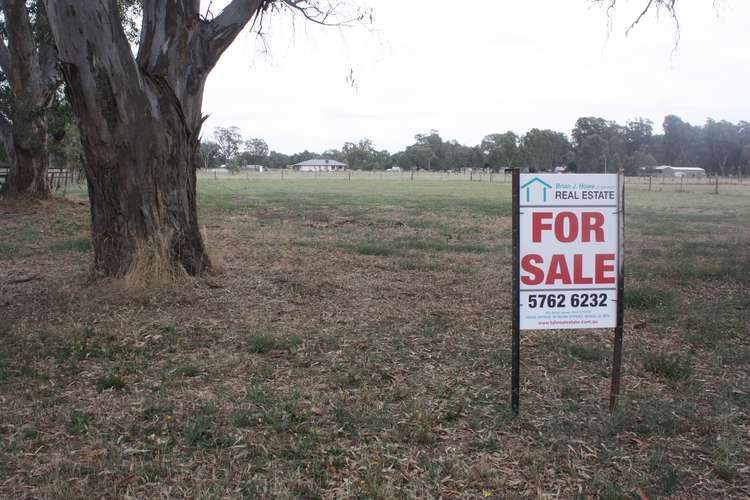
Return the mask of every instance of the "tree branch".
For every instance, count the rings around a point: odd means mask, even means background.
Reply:
[[[170,44],[181,43],[178,39],[186,35],[189,23],[198,21],[200,10],[200,0],[152,0],[143,4],[142,14],[141,37],[137,58],[140,65],[147,67],[155,65],[161,54],[166,52]],[[175,22],[175,18],[180,19],[182,22]]]
[[[203,36],[206,46],[204,68],[207,72],[216,64],[221,56],[250,21],[262,8],[266,8],[273,0],[233,0],[223,11],[211,21],[206,23]]]
[[[352,13],[348,15],[342,15],[346,3],[338,0],[334,1],[329,0],[325,1],[295,0],[279,0],[282,4],[291,10],[299,13],[307,20],[320,25],[338,27],[348,26],[356,22],[363,22],[367,20],[371,25],[374,21],[374,14],[372,9],[366,8],[358,8]]]
[[[676,5],[679,0],[640,0],[644,2],[644,6],[640,13],[625,31],[626,37],[639,24],[649,12],[656,9],[657,15],[661,9],[666,9],[673,21],[676,27],[675,40],[675,50],[679,44],[680,36],[680,24],[677,15]],[[606,12],[608,19],[608,26],[610,32],[612,25],[613,12],[618,4],[619,0],[589,0],[596,5],[606,5]]]

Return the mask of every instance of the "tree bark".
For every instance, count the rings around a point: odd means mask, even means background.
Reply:
[[[45,0],[50,26],[56,41],[71,102],[78,118],[86,160],[85,166],[89,187],[96,269],[105,275],[120,276],[128,272],[139,253],[145,250],[164,257],[169,265],[195,275],[207,269],[210,264],[198,226],[196,202],[196,169],[201,163],[200,149],[201,109],[206,78],[221,54],[261,6],[259,0],[235,0],[211,23],[199,17],[200,0],[156,0],[145,2],[141,42],[137,59],[133,58],[130,46],[123,31],[114,0]]]
[[[20,196],[45,199],[51,193],[47,179],[48,162],[47,141],[47,110],[59,85],[55,50],[44,38],[43,32],[35,35],[31,26],[25,0],[0,0],[0,5],[5,16],[7,43],[0,36],[0,68],[6,74],[13,98],[11,114],[12,141],[7,139],[3,141],[9,151],[12,143],[11,173],[2,189],[2,194],[7,197]],[[44,12],[41,8],[37,15],[43,16]]]

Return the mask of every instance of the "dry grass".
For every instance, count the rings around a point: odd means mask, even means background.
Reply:
[[[201,232],[205,247],[208,254],[210,265],[210,272],[213,274],[221,274],[224,272],[225,268],[224,264],[226,255],[226,249],[222,247],[217,243],[214,243],[209,236],[208,230],[204,227]]]
[[[626,316],[624,393],[620,412],[608,415],[610,332],[532,332],[523,334],[522,413],[516,420],[509,411],[510,239],[507,187],[463,183],[414,185],[298,182],[202,184],[200,198],[211,247],[225,250],[223,274],[180,281],[171,286],[124,293],[111,283],[89,280],[90,253],[63,242],[81,240],[87,233],[87,207],[69,203],[49,207],[0,205],[0,343],[0,497],[131,497],[477,498],[639,498],[746,498],[750,493],[750,402],[747,281],[750,206],[733,198],[633,193],[628,198],[628,288],[636,290]]]
[[[170,242],[172,238],[169,233],[161,233],[147,240],[138,241],[129,267],[122,279],[123,284],[126,289],[141,289],[151,287],[162,287],[174,285],[181,279],[186,278],[186,274],[181,266],[176,266],[173,261]]]

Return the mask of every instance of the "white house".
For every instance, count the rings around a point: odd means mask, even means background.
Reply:
[[[328,171],[342,171],[347,169],[348,165],[344,163],[328,159],[312,159],[292,165],[293,168],[303,172]]]

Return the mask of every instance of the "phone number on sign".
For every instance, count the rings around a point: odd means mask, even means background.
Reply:
[[[570,294],[568,303],[566,294],[530,294],[528,297],[528,307],[533,308],[551,308],[580,307],[606,307],[608,304],[608,295],[605,293],[591,293],[587,294]]]

